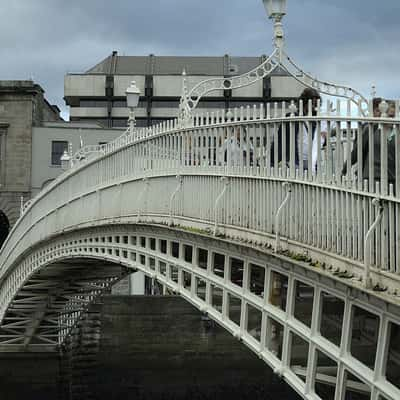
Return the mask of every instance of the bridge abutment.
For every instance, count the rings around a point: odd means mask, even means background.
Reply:
[[[61,391],[63,396],[61,400],[91,400],[97,398],[94,392],[97,384],[98,353],[99,353],[101,330],[101,315],[100,317],[101,304],[97,302],[91,305],[89,309],[78,322],[67,339],[62,351],[62,363],[61,378],[62,386]]]

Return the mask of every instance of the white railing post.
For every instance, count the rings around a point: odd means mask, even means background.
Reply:
[[[375,198],[371,201],[377,210],[377,215],[374,222],[369,229],[365,236],[364,243],[364,267],[365,265],[364,274],[364,284],[365,288],[370,289],[372,286],[370,275],[371,259],[371,238],[374,232],[378,226],[382,218],[383,214],[384,208],[380,199]]]
[[[228,178],[226,177],[222,177],[221,180],[222,181],[224,185],[222,190],[218,197],[216,198],[214,206],[214,233],[213,231],[214,236],[217,236],[218,230],[218,207],[220,202],[223,198],[226,192],[230,182]]]
[[[176,178],[178,180],[178,184],[176,188],[172,194],[170,198],[169,207],[169,218],[170,218],[169,222],[169,226],[172,226],[173,224],[173,203],[176,196],[180,191],[183,185],[183,177],[179,175],[177,175]]]
[[[149,183],[148,178],[143,178],[142,183],[143,181],[144,186],[142,191],[141,192],[138,197],[138,201],[137,216],[137,222],[140,222],[141,214],[141,208],[140,204],[142,201],[142,199],[147,191]]]
[[[286,188],[287,192],[286,196],[279,208],[276,214],[275,219],[275,229],[276,233],[275,248],[275,252],[277,252],[280,250],[280,246],[281,216],[282,213],[284,208],[288,202],[290,198],[291,194],[291,185],[288,181],[283,183],[283,188]]]

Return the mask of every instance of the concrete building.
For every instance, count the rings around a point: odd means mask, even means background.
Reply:
[[[125,92],[131,81],[135,80],[141,92],[139,106],[135,113],[138,126],[148,126],[161,121],[177,117],[179,101],[182,91],[182,71],[186,70],[188,89],[206,79],[218,77],[229,77],[250,71],[265,60],[265,56],[255,57],[231,57],[227,55],[220,57],[190,57],[142,56],[120,56],[115,51],[111,55],[84,73],[70,74],[65,75],[65,101],[70,107],[70,121],[97,121],[105,127],[126,127],[128,115]],[[304,87],[280,69],[268,77],[250,86],[231,90],[223,90],[211,92],[199,102],[198,109],[213,111],[274,101],[289,100],[299,96]]]
[[[46,122],[39,126],[33,127],[32,136],[32,156],[31,179],[31,188],[32,196],[34,196],[62,172],[60,158],[64,151],[72,144],[72,153],[76,152],[81,145],[93,145],[104,144],[120,136],[124,131],[124,129],[105,129],[95,123],[90,123],[68,122],[60,121],[62,122]]]
[[[32,155],[31,178],[31,196],[33,197],[39,193],[42,189],[62,173],[60,158],[64,151],[71,145],[73,153],[77,151],[81,145],[91,145],[104,144],[120,136],[126,130],[122,129],[107,129],[101,128],[97,123],[84,123],[59,121],[57,122],[45,122],[40,126],[33,127],[32,134]],[[144,294],[145,282],[145,277],[143,273],[138,272],[128,277],[117,284],[113,288],[113,293],[122,294]]]
[[[0,81],[0,210],[5,214],[11,225],[15,222],[19,215],[21,195],[26,199],[31,197],[32,138],[33,128],[40,125],[45,121],[61,121],[58,107],[49,104],[44,96],[44,91],[41,86],[31,81]]]

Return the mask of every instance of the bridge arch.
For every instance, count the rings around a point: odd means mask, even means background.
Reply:
[[[176,123],[128,132],[106,146],[83,149],[71,162],[72,168],[47,186],[40,194],[27,204],[0,252],[0,322],[13,336],[7,344],[20,343],[20,329],[24,329],[24,341],[37,330],[42,311],[32,318],[31,314],[37,303],[15,320],[4,322],[12,308],[28,307],[34,297],[17,298],[35,272],[45,275],[61,263],[90,264],[90,259],[97,259],[96,248],[107,265],[121,265],[110,279],[117,279],[129,269],[139,269],[175,290],[221,324],[254,351],[305,398],[316,399],[321,383],[329,387],[336,385],[338,399],[347,388],[367,392],[370,399],[398,400],[400,388],[391,368],[400,358],[392,353],[400,319],[398,298],[400,249],[395,244],[395,218],[399,219],[399,176],[393,184],[388,178],[388,163],[383,162],[379,186],[371,179],[365,182],[362,175],[342,174],[344,155],[350,156],[353,138],[364,134],[362,127],[368,125],[370,135],[377,124],[383,154],[388,146],[385,133],[393,132],[399,139],[400,119],[388,118],[382,106],[382,118],[333,114],[304,115],[304,108],[297,116],[292,106],[290,116],[276,105],[235,111],[233,120],[226,121],[220,114],[201,117],[189,128],[180,128]],[[327,122],[327,148],[324,158],[321,149],[317,155],[318,168],[315,173],[307,173],[301,158],[297,166],[293,142],[282,134],[282,154],[286,153],[287,166],[278,161],[277,146],[280,129],[294,136],[296,124],[316,124],[318,129]],[[206,258],[207,269],[172,255],[189,241],[195,243],[206,239],[204,250],[211,249]],[[96,293],[83,294],[73,290],[66,293],[66,299],[73,302],[57,332],[64,336],[79,316],[80,307]],[[238,133],[237,146],[241,149],[253,142],[253,157],[240,156],[232,161],[218,156],[224,149],[228,131]],[[264,294],[252,292],[252,263],[264,271]],[[333,298],[338,315],[326,321],[326,306]],[[336,332],[337,344],[327,338],[326,325]],[[170,254],[161,251],[163,235],[168,237]],[[159,251],[147,247],[152,238],[161,245]],[[365,341],[372,351],[360,352],[360,340]],[[146,230],[139,234],[124,233],[125,228]],[[230,311],[230,304],[236,304],[236,321]],[[339,134],[343,141],[330,141],[331,136]],[[293,347],[303,355],[300,365]],[[129,244],[129,236],[136,236],[136,245]],[[130,253],[140,254],[138,260],[129,259]],[[253,318],[250,314],[256,315],[257,325],[250,328]],[[104,244],[95,241],[100,231]],[[303,307],[308,307],[308,313],[300,313]],[[82,237],[88,232],[94,232],[92,236]],[[138,244],[144,237],[144,247]],[[381,229],[373,232],[380,222]]]
[[[139,270],[179,294],[230,332],[266,362],[305,398],[313,398],[310,394],[330,391],[337,381],[342,384],[348,375],[350,383],[342,385],[367,393],[377,390],[387,394],[387,387],[373,381],[374,373],[382,361],[359,360],[360,352],[354,341],[354,327],[367,317],[376,320],[374,335],[384,339],[376,345],[375,351],[390,339],[391,332],[398,327],[399,315],[392,309],[380,301],[365,307],[364,295],[355,289],[351,291],[343,284],[321,276],[311,267],[252,245],[230,242],[203,232],[193,232],[151,224],[121,225],[115,224],[82,229],[56,236],[38,245],[9,276],[6,285],[15,290],[9,309],[16,305],[30,305],[35,296],[33,284],[39,285],[38,278],[47,281],[57,278],[63,268],[70,274],[72,269],[77,271],[75,284],[96,267],[93,260],[103,263],[104,281],[99,285],[100,273],[96,271],[97,280],[90,282],[95,289],[82,295],[73,285],[65,286],[58,297],[76,295],[63,304],[65,312],[60,320],[65,327],[60,336],[66,335],[75,322],[83,305],[131,270]],[[339,330],[345,332],[339,342],[333,342]],[[341,353],[347,345],[351,355]],[[43,317],[48,332],[49,318]],[[10,331],[18,331],[14,321]],[[37,332],[42,333],[40,326],[35,326]],[[18,297],[18,292],[22,294],[26,290],[30,292]]]

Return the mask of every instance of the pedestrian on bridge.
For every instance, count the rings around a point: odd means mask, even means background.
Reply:
[[[384,133],[387,138],[387,170],[388,184],[392,184],[394,189],[395,182],[396,158],[394,132],[389,132],[384,129],[381,129],[378,123],[371,124],[366,123],[361,126],[354,140],[350,158],[351,166],[357,170],[357,175],[361,174],[362,178],[368,180],[379,180],[381,176],[381,137]],[[379,106],[383,100],[382,98],[373,98],[373,118],[381,118],[381,113]],[[387,115],[390,119],[395,117],[395,102],[388,100],[389,106]],[[358,143],[360,135],[362,142],[362,160],[358,161]],[[373,149],[372,169],[370,169],[369,160],[369,154]],[[342,174],[344,177],[347,173],[347,161],[343,165]],[[373,143],[370,143],[370,129],[372,132]],[[372,171],[372,176],[370,176],[370,171]]]
[[[242,166],[253,166],[253,161],[254,149],[251,141],[248,137],[246,127],[235,127],[229,136],[229,132],[228,134],[219,150],[219,157],[222,165],[233,166],[237,167]]]
[[[317,168],[318,151],[317,124],[315,121],[308,124],[304,122],[294,122],[294,138],[295,158],[294,163],[297,170],[300,165],[300,157],[302,160],[303,170],[311,170],[314,175]],[[277,160],[275,164],[275,142],[272,143],[270,152],[271,166],[279,165],[289,167],[290,163],[291,133],[291,122],[287,121],[282,123],[278,131]],[[305,88],[299,98],[299,103],[302,102],[303,106],[303,115],[306,116],[317,116],[317,108],[321,103],[321,97],[317,90],[310,88]],[[326,136],[327,126],[325,121],[321,121],[320,133],[321,135],[321,148],[324,144]],[[312,135],[310,152],[312,157],[310,161],[308,160],[309,150],[309,135]],[[285,147],[283,148],[282,143],[283,131],[285,136]],[[299,116],[298,111],[293,115]],[[290,117],[290,113],[285,116]],[[308,109],[311,105],[311,110]]]

